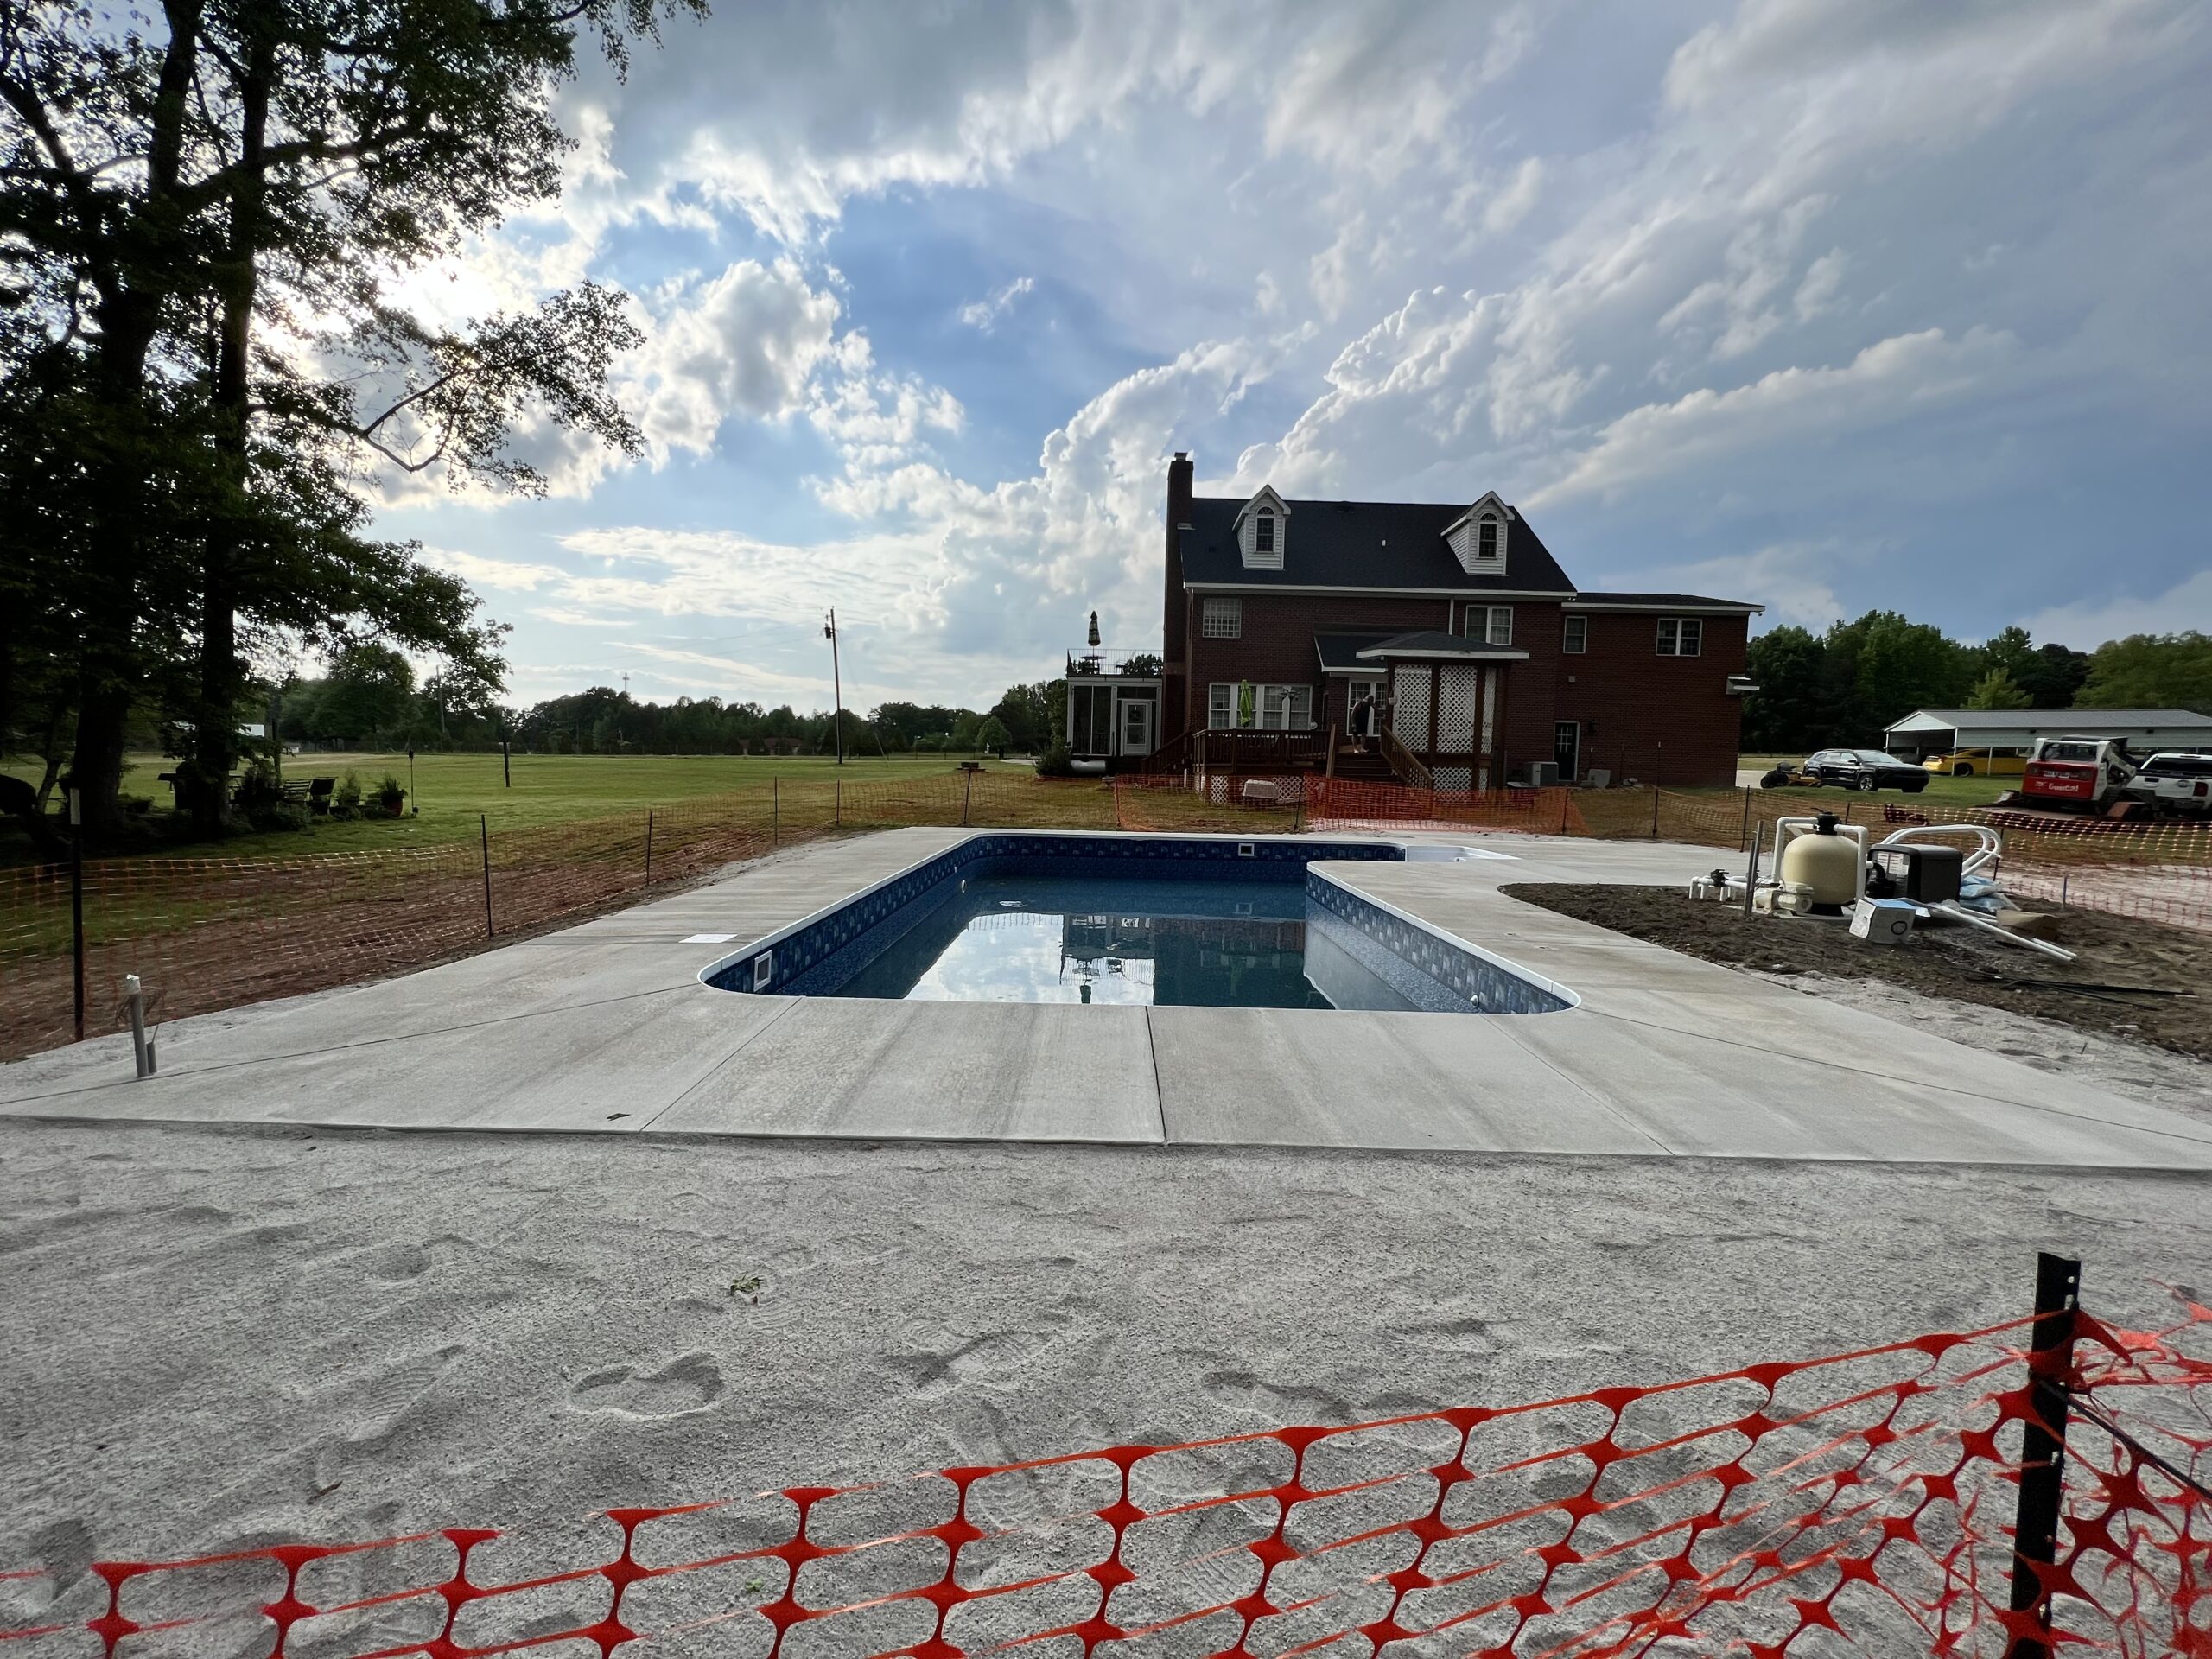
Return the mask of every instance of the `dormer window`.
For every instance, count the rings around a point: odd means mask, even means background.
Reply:
[[[1241,562],[1247,569],[1283,569],[1289,507],[1270,486],[1263,486],[1238,514],[1236,529]]]
[[[1492,492],[1481,498],[1447,529],[1446,536],[1452,554],[1468,575],[1500,575],[1506,571],[1511,510]]]

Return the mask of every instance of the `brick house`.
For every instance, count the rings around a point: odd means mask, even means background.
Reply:
[[[1167,470],[1162,667],[1159,676],[1097,702],[1098,683],[1071,678],[1071,708],[1087,697],[1084,753],[1116,764],[1181,765],[1203,732],[1211,747],[1243,741],[1295,764],[1431,776],[1439,788],[1488,787],[1530,775],[1532,765],[1554,764],[1562,780],[1596,772],[1679,785],[1732,784],[1736,771],[1749,620],[1760,604],[1688,594],[1580,590],[1518,511],[1491,493],[1466,505],[1285,499],[1268,486],[1245,499],[1193,496],[1191,459],[1179,452]],[[1351,709],[1363,691],[1375,698],[1387,737],[1380,757],[1341,747],[1333,764],[1325,736],[1348,731]],[[1126,711],[1156,696],[1157,719]]]

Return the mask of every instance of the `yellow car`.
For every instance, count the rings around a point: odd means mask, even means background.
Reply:
[[[2020,754],[1988,749],[1962,750],[1927,759],[1923,764],[1926,770],[1938,775],[1961,777],[1985,776],[2024,777],[2024,761]]]

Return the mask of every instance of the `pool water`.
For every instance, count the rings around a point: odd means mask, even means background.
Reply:
[[[1308,904],[1301,882],[1165,880],[987,874],[964,880],[937,908],[839,989],[837,995],[901,1000],[1310,1008],[1346,1006],[1323,995],[1308,976]],[[1331,988],[1358,1007],[1405,1008],[1413,1006],[1363,969],[1350,989],[1341,952],[1331,953]]]

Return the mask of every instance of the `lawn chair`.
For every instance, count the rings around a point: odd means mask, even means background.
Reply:
[[[311,780],[307,791],[307,802],[311,816],[328,816],[336,781],[335,778],[317,778]]]

